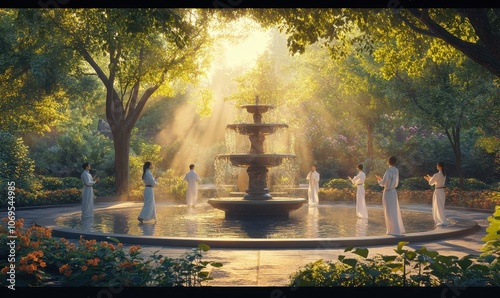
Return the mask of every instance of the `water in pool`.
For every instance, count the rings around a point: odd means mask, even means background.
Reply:
[[[273,217],[252,217],[226,218],[225,213],[206,204],[201,204],[192,209],[184,205],[157,205],[157,220],[141,224],[136,220],[141,208],[119,208],[99,210],[95,211],[93,222],[81,222],[80,213],[64,215],[56,219],[56,225],[89,232],[94,232],[163,237],[239,239],[246,238],[256,239],[323,238],[352,237],[385,235],[386,231],[383,210],[379,208],[369,208],[369,219],[357,219],[353,205],[321,205],[317,207],[304,206],[297,210],[291,212],[287,218]],[[407,234],[432,230],[434,226],[431,213],[401,210]]]

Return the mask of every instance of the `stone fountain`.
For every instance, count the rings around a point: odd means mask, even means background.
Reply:
[[[236,131],[238,134],[248,136],[250,143],[249,153],[221,154],[215,158],[229,160],[232,166],[245,168],[248,175],[248,188],[244,197],[222,197],[209,199],[208,202],[212,207],[225,211],[226,215],[287,215],[292,211],[298,209],[307,202],[305,198],[282,197],[273,197],[268,186],[268,178],[269,168],[276,167],[282,164],[283,160],[295,158],[293,154],[264,153],[264,142],[267,135],[275,134],[278,130],[288,128],[288,124],[276,123],[264,123],[262,119],[263,114],[274,108],[274,105],[259,104],[259,99],[257,95],[255,104],[248,104],[240,106],[253,116],[253,123],[245,123],[231,124],[227,125],[228,129]]]

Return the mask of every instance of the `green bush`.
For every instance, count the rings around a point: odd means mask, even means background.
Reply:
[[[323,188],[327,188],[344,189],[351,189],[355,187],[351,181],[349,179],[333,178],[322,185]]]
[[[61,178],[56,177],[38,176],[40,177],[40,181],[44,190],[53,190],[62,189],[64,188],[64,184]]]
[[[183,180],[183,176],[179,176],[175,175],[173,170],[169,168],[158,180],[158,192],[163,194],[170,199],[177,201],[184,202],[187,189],[187,182]]]
[[[82,171],[81,165],[85,162],[89,162],[92,168],[91,172],[101,177],[111,175],[114,171],[114,158],[113,141],[101,134],[95,134],[90,126],[91,122],[87,119],[85,124],[81,123],[67,126],[62,133],[56,135],[55,138],[47,137],[40,137],[37,142],[31,146],[31,155],[35,161],[37,172],[56,177],[79,177]]]
[[[431,188],[428,181],[423,178],[425,177],[409,177],[411,178],[406,178],[401,180],[398,188],[404,190],[426,190]]]
[[[81,178],[73,177],[64,177],[60,179],[62,180],[63,188],[75,188],[79,189],[83,187],[83,183]],[[102,180],[100,180],[100,183],[102,183]]]
[[[473,178],[464,178],[464,185],[463,189],[466,190],[483,190],[490,189],[489,185],[477,179]],[[447,179],[446,185],[451,188],[459,188],[459,178],[455,177],[451,177],[453,178]]]
[[[115,177],[113,176],[109,176],[105,177],[101,177],[101,179],[95,184],[93,188],[94,188],[95,195],[99,197],[111,195],[115,193]]]
[[[320,202],[324,202],[329,201],[327,202],[346,201],[351,201],[355,198],[356,194],[356,190],[354,188],[348,189],[325,188],[324,188],[320,188],[318,192],[318,198]]]

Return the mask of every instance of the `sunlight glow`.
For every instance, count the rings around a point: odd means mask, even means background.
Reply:
[[[255,31],[251,36],[239,43],[232,45],[229,43],[224,47],[225,49],[226,60],[228,65],[234,67],[242,66],[250,68],[254,66],[258,56],[262,54],[268,46],[270,39],[268,32],[264,31]]]

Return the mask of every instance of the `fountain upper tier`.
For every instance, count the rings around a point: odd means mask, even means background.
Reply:
[[[269,110],[274,108],[276,106],[270,105],[263,104],[265,105],[259,104],[246,104],[239,107],[244,108],[248,111],[246,112],[253,114],[258,113],[260,114],[265,113]]]
[[[258,98],[256,98],[256,104],[251,104],[241,105],[240,108],[243,108],[247,110],[247,112],[253,114],[253,115],[254,124],[261,124],[262,122],[262,114],[267,112],[268,110],[273,109],[274,109],[274,105],[262,105],[258,104]]]

